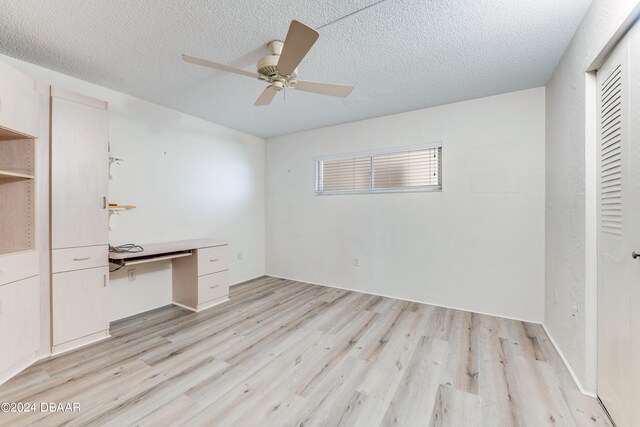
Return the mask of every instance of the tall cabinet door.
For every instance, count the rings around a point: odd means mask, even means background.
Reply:
[[[52,87],[51,92],[51,223],[51,249],[103,245],[108,243],[108,207],[107,203],[108,183],[108,118],[107,103],[71,93]]]
[[[108,200],[108,103],[51,87],[51,228],[52,274],[51,288],[52,304],[52,352],[56,354],[109,337],[108,300]]]

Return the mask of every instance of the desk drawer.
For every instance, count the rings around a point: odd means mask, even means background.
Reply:
[[[39,260],[37,251],[29,251],[19,253],[0,256],[0,286],[8,283],[38,275],[39,269]]]
[[[92,246],[75,248],[57,249],[52,251],[52,269],[53,273],[57,273],[104,266],[108,265],[108,246],[102,245],[100,246]]]
[[[199,249],[197,250],[198,264],[198,276],[202,276],[217,272],[223,271],[228,269],[228,247],[226,246],[219,246]]]
[[[219,298],[228,296],[229,290],[228,271],[224,271],[215,273],[204,276],[198,278],[198,302],[199,304]]]

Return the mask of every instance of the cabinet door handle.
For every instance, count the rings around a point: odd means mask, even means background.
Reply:
[[[105,196],[103,196],[103,209],[106,209],[107,207],[107,197]]]
[[[91,258],[89,257],[83,257],[81,258],[73,258],[74,261],[81,261],[88,260]]]
[[[220,259],[216,258],[214,259],[210,259],[210,262],[216,262]]]
[[[103,287],[107,287],[107,276],[105,273],[103,276]]]
[[[210,286],[210,289],[214,289],[219,287],[219,285],[215,285],[217,286]]]

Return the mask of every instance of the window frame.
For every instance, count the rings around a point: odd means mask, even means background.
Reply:
[[[313,160],[314,162],[314,176],[315,196],[334,195],[380,194],[397,193],[436,192],[442,192],[443,184],[442,162],[443,148],[442,140],[430,143],[425,143],[406,146],[391,147],[331,155],[315,156]],[[374,157],[378,155],[401,153],[415,151],[427,150],[428,149],[439,149],[438,162],[438,171],[439,185],[435,185],[408,187],[375,188],[375,174]],[[321,162],[327,161],[357,159],[355,158],[369,157],[370,163],[370,180],[368,189],[321,191],[323,176],[320,170],[321,166]]]

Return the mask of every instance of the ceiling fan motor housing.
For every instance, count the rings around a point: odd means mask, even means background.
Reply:
[[[277,66],[283,46],[283,42],[275,40],[269,43],[268,47],[271,54],[259,60],[257,66],[257,72],[268,81],[272,81],[273,77],[280,77],[284,78],[287,76],[280,76],[278,71]],[[290,76],[294,80],[297,76],[297,67]]]
[[[277,64],[279,59],[279,55],[270,55],[260,59],[257,66],[257,70],[259,74],[265,77],[272,77],[278,75]]]

